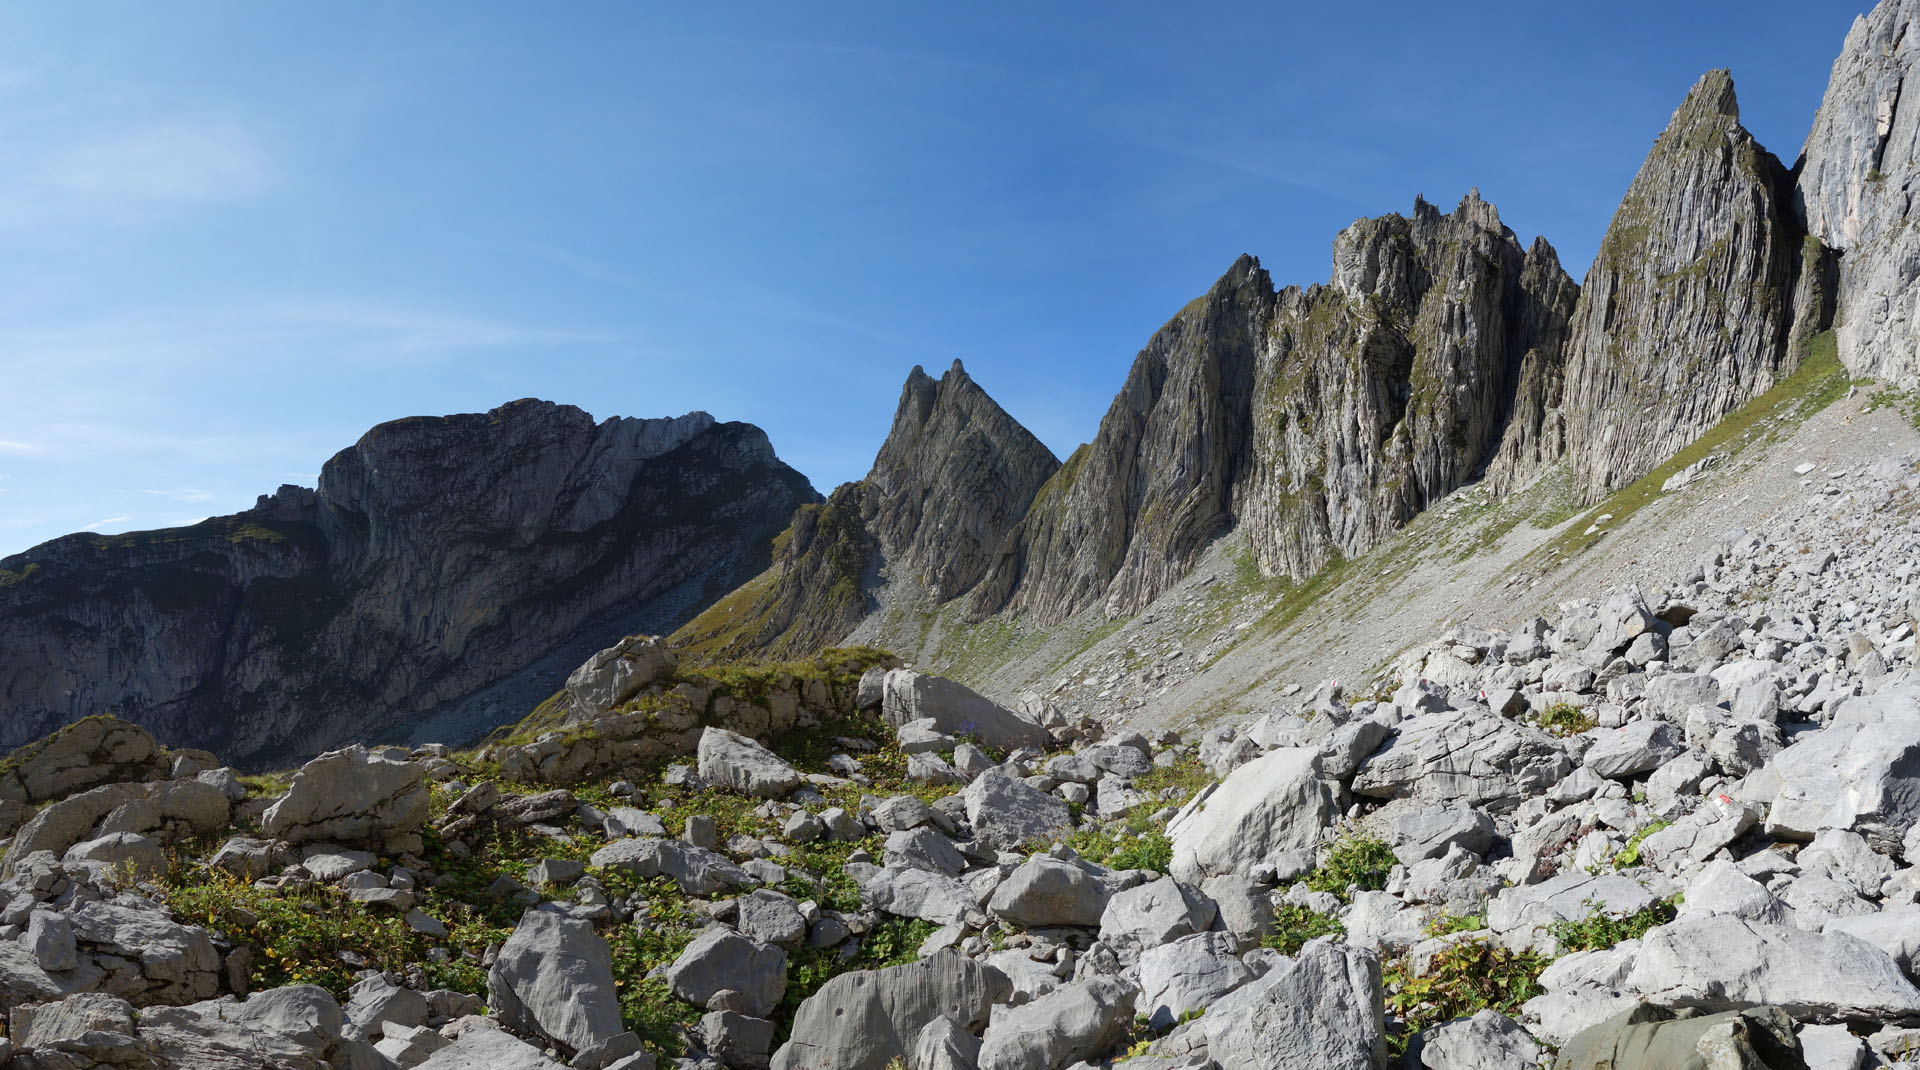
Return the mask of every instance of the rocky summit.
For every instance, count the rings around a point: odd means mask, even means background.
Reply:
[[[1744,128],[1729,71],[1696,82],[1636,173],[1580,285],[1543,237],[1523,242],[1480,195],[1355,222],[1336,236],[1326,282],[1280,286],[1248,255],[1147,339],[1091,440],[1060,461],[956,363],[936,379],[914,367],[869,473],[821,500],[753,428],[706,418],[602,421],[545,402],[381,426],[325,466],[317,489],[284,488],[249,512],[174,531],[66,538],[0,562],[0,877],[0,1064],[12,1069],[431,1070],[1853,1070],[1920,1065],[1920,424],[1908,210],[1918,127],[1904,93],[1917,0],[1885,0],[1849,33],[1801,159],[1786,167]]]
[[[764,434],[750,425],[718,423],[703,413],[662,420],[612,419],[598,423],[576,408],[524,400],[483,414],[403,420],[377,427],[325,464],[316,490],[287,486],[246,512],[182,528],[115,536],[71,535],[0,561],[0,744],[16,746],[81,717],[107,712],[147,727],[166,742],[219,748],[230,760],[252,766],[306,756],[343,742],[366,738],[470,738],[516,717],[557,689],[571,667],[625,629],[668,630],[765,566],[769,542],[798,506],[818,497],[804,478],[777,460]]]
[[[957,603],[941,622],[962,628],[990,622],[1048,630],[1089,611],[1109,621],[1138,617],[1187,578],[1214,545],[1233,535],[1259,573],[1301,583],[1384,544],[1422,513],[1466,487],[1502,502],[1547,495],[1589,505],[1633,484],[1797,372],[1834,352],[1856,374],[1876,374],[1875,358],[1845,341],[1858,312],[1829,228],[1802,216],[1807,190],[1742,125],[1731,73],[1711,71],[1689,91],[1626,192],[1583,286],[1572,281],[1545,237],[1524,245],[1475,189],[1449,213],[1418,197],[1410,214],[1360,220],[1335,238],[1328,283],[1279,288],[1249,255],[1159,329],[1139,353],[1093,438],[1058,466],[968,378],[936,387],[916,369],[871,474],[795,518],[774,568],[689,626],[679,640],[734,653],[789,652],[853,637],[934,656],[949,631],[918,622]],[[951,564],[930,566],[927,546],[950,539]]]

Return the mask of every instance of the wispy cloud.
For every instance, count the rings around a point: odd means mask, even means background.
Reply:
[[[171,490],[153,489],[144,489],[141,493],[183,503],[193,503],[204,502],[213,500],[215,496],[209,492],[195,488],[180,488]]]
[[[56,152],[37,177],[43,183],[81,200],[110,202],[213,201],[257,196],[271,186],[274,172],[268,154],[255,134],[234,121],[179,119],[124,130]]]
[[[42,453],[43,449],[37,444],[0,439],[0,454],[23,456],[36,456]]]
[[[91,531],[97,531],[105,527],[129,522],[132,518],[131,516],[123,515],[103,519],[84,526],[82,530]]]
[[[265,309],[264,320],[319,333],[358,336],[404,353],[428,353],[470,349],[567,344],[596,344],[623,341],[620,335],[605,332],[531,327],[482,317],[437,313],[378,303],[348,300],[295,302]]]

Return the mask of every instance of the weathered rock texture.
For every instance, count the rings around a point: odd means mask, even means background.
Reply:
[[[1253,405],[1254,464],[1242,496],[1249,541],[1263,570],[1304,578],[1334,558],[1369,549],[1433,502],[1480,475],[1501,445],[1522,380],[1539,398],[1524,406],[1511,451],[1517,457],[1546,452],[1556,443],[1543,411],[1577,292],[1544,239],[1525,249],[1475,191],[1450,216],[1418,199],[1411,220],[1396,215],[1354,224],[1335,241],[1332,285],[1283,291],[1261,358]]]
[[[906,382],[891,430],[868,476],[868,525],[889,563],[910,570],[940,603],[971,589],[987,570],[991,555],[1024,514],[1035,495],[1061,465],[1049,450],[994,402],[955,361],[948,373],[934,381],[916,366]]]
[[[1516,459],[1558,456],[1557,429],[1543,426],[1557,394],[1561,347],[1577,290],[1544,240],[1526,250],[1475,192],[1450,215],[1419,199],[1411,219],[1395,215],[1355,223],[1335,242],[1332,284],[1277,292],[1255,259],[1244,256],[1215,286],[1161,329],[1140,355],[1094,441],[1074,456],[1042,493],[973,599],[975,617],[1010,609],[1050,623],[1096,604],[1112,617],[1134,613],[1181,578],[1212,539],[1243,524],[1261,568],[1306,577],[1333,558],[1366,550],[1436,499],[1483,473],[1507,433],[1521,384],[1528,390],[1511,451]]]
[[[624,631],[670,628],[766,564],[768,542],[801,503],[817,498],[805,479],[777,459],[763,433],[747,424],[718,424],[702,412],[670,420],[593,419],[576,408],[523,400],[483,414],[401,420],[375,428],[324,466],[317,492],[288,486],[247,512],[182,528],[117,536],[71,535],[0,561],[0,748],[17,745],[81,717],[107,711],[147,727],[163,740],[217,748],[232,759],[256,764],[311,754],[339,741],[393,733],[413,719],[495,703],[509,721],[555,690],[582,657]]]
[[[1920,240],[1911,223],[1915,188],[1920,185],[1920,89],[1906,89],[1920,58],[1920,35],[1909,33],[1920,6],[1915,0],[1887,0],[1856,20],[1832,69],[1830,82],[1804,148],[1798,183],[1798,204],[1807,232],[1840,254],[1837,335],[1839,357],[1855,374],[1890,379],[1910,388],[1920,376]]]
[[[1044,451],[964,378],[935,385],[916,370],[873,475],[798,517],[776,568],[677,638],[733,652],[790,651],[843,638],[870,612],[872,585],[912,577],[939,603],[965,593],[968,621],[1018,615],[1043,628],[1094,608],[1111,618],[1132,616],[1184,577],[1212,541],[1239,528],[1261,570],[1300,580],[1377,545],[1433,503],[1476,479],[1505,496],[1556,464],[1570,467],[1581,495],[1594,499],[1643,475],[1793,370],[1833,314],[1831,253],[1805,235],[1792,210],[1791,175],[1740,126],[1731,76],[1715,70],[1693,87],[1628,190],[1584,289],[1575,285],[1544,238],[1525,246],[1475,190],[1449,214],[1418,198],[1411,215],[1358,221],[1335,240],[1331,283],[1276,291],[1257,261],[1243,255],[1213,287],[1163,326],[1140,353],[1093,439],[1044,479]],[[953,433],[958,426],[985,428],[974,438]]]
[[[678,642],[718,655],[810,653],[845,636],[871,609],[868,593],[884,564],[894,576],[916,580],[939,602],[972,590],[1037,493],[1060,466],[1051,452],[989,397],[957,362],[937,381],[916,366],[906,382],[891,430],[865,480],[838,487],[825,504],[802,507],[777,543],[773,567],[693,621],[674,637]]]
[[[1183,575],[1204,547],[1233,526],[1233,491],[1251,457],[1249,401],[1258,349],[1272,313],[1274,294],[1269,276],[1252,257],[1242,256],[1206,295],[1192,302],[1155,334],[1138,356],[1093,441],[1070,460],[1044,489],[971,603],[976,617],[1011,608],[1050,623],[1089,605],[1104,602],[1110,615],[1131,614]]]
[[[1596,498],[1639,477],[1691,442],[1710,426],[1790,372],[1800,356],[1788,343],[1802,244],[1785,169],[1741,126],[1732,77],[1721,69],[1707,74],[1694,86],[1642,166],[1603,239],[1570,328],[1563,403],[1569,460],[1588,497]]]

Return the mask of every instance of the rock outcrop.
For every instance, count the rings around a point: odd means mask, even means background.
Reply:
[[[956,370],[936,385],[916,369],[873,474],[798,516],[776,567],[675,638],[727,652],[791,652],[844,638],[882,602],[867,596],[875,586],[911,577],[938,604],[965,594],[967,622],[1014,616],[1043,629],[1093,609],[1112,619],[1136,615],[1185,576],[1215,539],[1238,529],[1262,572],[1300,580],[1376,546],[1434,503],[1478,480],[1498,499],[1564,463],[1580,496],[1594,500],[1646,473],[1792,372],[1834,316],[1834,258],[1793,213],[1793,176],[1740,125],[1731,75],[1714,70],[1693,87],[1628,189],[1583,289],[1566,274],[1546,239],[1523,245],[1476,189],[1449,214],[1418,198],[1411,213],[1358,221],[1335,240],[1330,283],[1276,291],[1258,261],[1246,255],[1148,340],[1092,439],[1060,466]]]
[[[1050,624],[1096,604],[1110,617],[1132,615],[1182,577],[1214,538],[1241,526],[1262,569],[1305,578],[1335,558],[1367,550],[1438,498],[1483,474],[1510,433],[1510,470],[1558,455],[1558,426],[1549,424],[1576,289],[1544,240],[1524,248],[1475,191],[1450,215],[1418,199],[1411,219],[1395,215],[1357,222],[1335,240],[1332,284],[1276,291],[1255,259],[1243,256],[1218,283],[1160,330],[1140,355],[1093,442],[1074,455],[1042,492],[972,599],[974,618],[1009,610]]]
[[[1252,420],[1253,463],[1239,509],[1256,560],[1265,571],[1304,579],[1334,559],[1368,550],[1439,498],[1481,475],[1510,432],[1512,458],[1549,454],[1557,436],[1545,417],[1577,291],[1544,239],[1525,248],[1475,190],[1450,215],[1417,198],[1411,219],[1396,215],[1355,223],[1334,242],[1332,285],[1283,290],[1259,363]]]
[[[838,487],[824,504],[801,507],[776,545],[773,567],[675,633],[675,642],[721,656],[766,653],[788,656],[810,653],[844,638],[872,609],[868,590],[881,581],[881,572],[920,584],[936,603],[950,600],[973,589],[1034,499],[1060,466],[1051,452],[994,402],[957,362],[937,381],[916,365],[905,384],[892,427],[865,479]]]
[[[1274,294],[1269,277],[1254,258],[1243,255],[1213,287],[1163,326],[1140,352],[1092,442],[1075,454],[1041,491],[1024,521],[1003,547],[970,605],[976,619],[1007,608],[1051,624],[1089,605],[1104,604],[1110,617],[1133,613],[1178,579],[1211,541],[1233,527],[1233,491],[1251,459],[1250,408],[1257,354],[1273,310]]]
[[[1025,513],[1030,502],[1061,464],[1050,451],[997,404],[969,377],[958,360],[944,376],[934,381],[916,366],[909,375],[889,434],[866,478],[868,525],[887,561],[896,569],[907,569],[926,587],[934,602],[944,602],[971,589],[986,572],[993,553]]]
[[[232,760],[256,764],[308,755],[343,741],[404,733],[410,723],[432,718],[453,739],[514,719],[556,689],[582,657],[629,630],[667,630],[766,565],[768,543],[799,505],[817,498],[803,477],[777,460],[762,431],[696,413],[672,420],[593,419],[576,408],[525,400],[482,414],[402,420],[378,427],[324,465],[317,492],[288,486],[247,512],[182,528],[117,536],[71,535],[0,561],[0,746],[15,746],[82,717],[106,711],[145,726],[162,740],[214,747]]]
[[[1910,33],[1920,7],[1914,0],[1887,0],[1854,21],[1803,149],[1797,188],[1797,204],[1807,233],[1839,253],[1839,315],[1835,324],[1839,357],[1855,375],[1880,377],[1911,388],[1920,377],[1920,237],[1912,226],[1914,191],[1920,184],[1920,108],[1905,83],[1913,79],[1920,56],[1920,34]]]
[[[1800,357],[1788,344],[1803,247],[1787,172],[1742,126],[1730,72],[1719,70],[1706,74],[1691,90],[1637,174],[1606,233],[1569,328],[1563,400],[1567,455],[1579,485],[1591,500],[1632,481],[1694,440],[1708,427],[1791,372]]]

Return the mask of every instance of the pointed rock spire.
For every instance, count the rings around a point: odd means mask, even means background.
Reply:
[[[1785,169],[1740,125],[1731,74],[1716,69],[1696,83],[1643,164],[1615,215],[1588,276],[1571,327],[1563,399],[1568,455],[1584,495],[1591,501],[1643,475],[1717,421],[1791,371],[1797,357],[1788,347],[1801,243]]]

